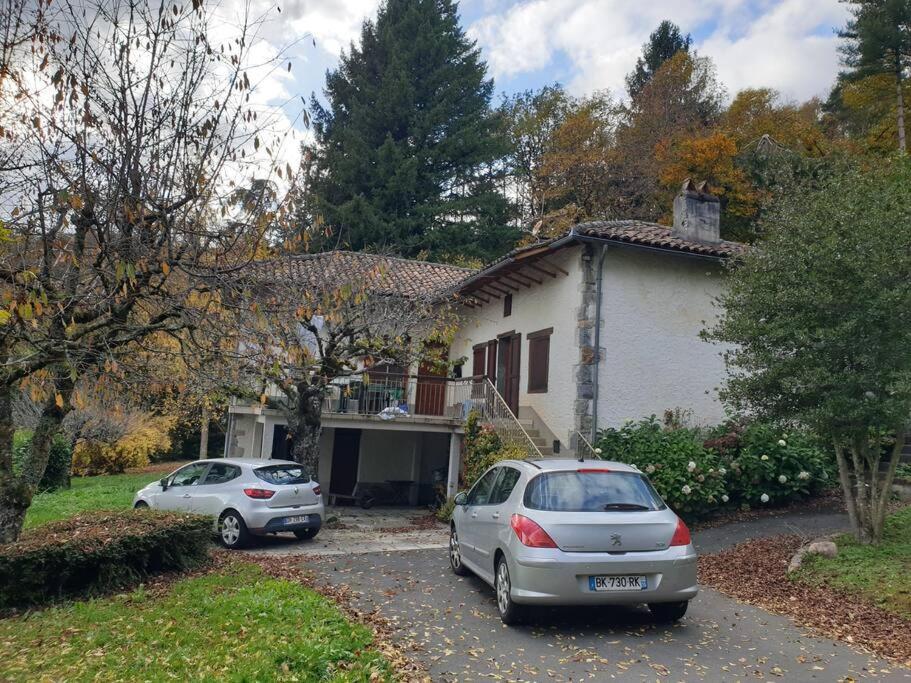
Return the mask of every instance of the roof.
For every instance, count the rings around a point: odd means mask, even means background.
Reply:
[[[452,288],[472,273],[469,269],[449,265],[368,253],[337,250],[310,254],[290,255],[266,261],[255,262],[251,267],[253,278],[261,282],[267,282],[293,284],[298,287],[318,288],[368,284],[368,288],[375,293],[412,297],[431,296]]]
[[[626,472],[641,473],[638,469],[627,464],[613,461],[595,460],[590,459],[582,461],[577,459],[561,458],[542,458],[524,461],[544,471],[556,471],[586,469],[602,469],[620,472]]]
[[[725,259],[738,257],[746,253],[748,246],[741,243],[724,240],[717,242],[702,242],[673,236],[671,228],[656,223],[634,220],[614,220],[610,221],[593,221],[576,225],[571,231],[577,235],[667,250]]]

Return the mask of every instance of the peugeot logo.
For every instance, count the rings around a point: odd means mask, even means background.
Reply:
[[[294,487],[293,491],[296,496],[299,492],[299,488],[298,487]]]
[[[613,546],[621,546],[622,544],[622,538],[620,534],[611,534],[612,547]]]

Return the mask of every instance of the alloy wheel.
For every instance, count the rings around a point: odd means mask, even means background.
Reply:
[[[221,536],[226,546],[232,546],[236,544],[240,536],[240,525],[238,519],[232,515],[226,515],[221,522]]]
[[[461,568],[461,555],[457,532],[453,528],[450,537],[449,549],[450,555],[450,559],[453,569],[458,570]]]
[[[506,614],[509,610],[511,601],[510,588],[510,580],[508,568],[505,560],[501,560],[497,568],[496,587],[496,594],[498,607],[501,614]]]

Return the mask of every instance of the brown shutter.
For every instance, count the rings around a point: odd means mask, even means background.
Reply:
[[[549,369],[549,356],[550,336],[554,328],[549,328],[528,335],[529,343],[528,376],[528,393],[546,393],[548,389]]]
[[[487,343],[487,375],[492,383],[496,384],[497,370],[497,340],[492,340]]]
[[[485,371],[486,349],[486,345],[480,345],[473,348],[473,356],[472,375],[477,376],[484,375]]]

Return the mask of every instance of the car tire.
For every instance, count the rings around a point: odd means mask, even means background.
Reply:
[[[218,532],[219,540],[224,547],[231,549],[241,548],[247,545],[250,538],[250,534],[240,513],[232,509],[228,509],[219,517],[218,524]]]
[[[469,574],[469,570],[463,564],[462,559],[461,550],[455,525],[451,525],[451,529],[449,543],[449,556],[450,566],[454,574],[461,576],[465,576]]]
[[[507,625],[513,625],[521,623],[525,615],[524,607],[513,602],[511,594],[511,578],[507,562],[504,557],[500,557],[496,563],[494,588],[498,612],[503,623]]]
[[[672,623],[681,619],[686,613],[688,606],[688,601],[680,601],[682,602],[662,603],[650,603],[648,606],[655,620],[660,623]]]
[[[134,508],[135,509],[149,509],[150,506],[144,501],[140,500],[135,503]]]
[[[314,538],[320,530],[317,528],[308,528],[306,529],[299,529],[293,531],[294,535],[300,540],[310,540]]]

